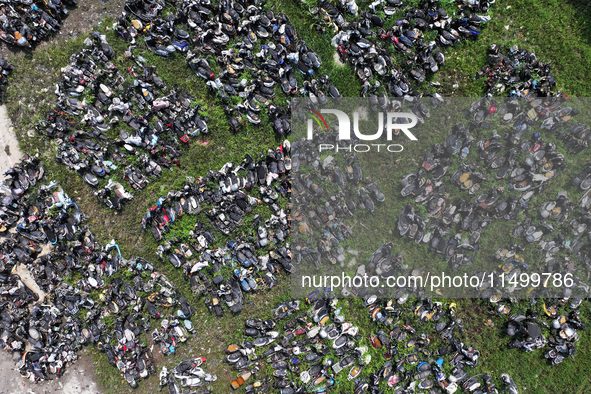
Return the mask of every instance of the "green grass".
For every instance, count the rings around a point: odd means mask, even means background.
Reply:
[[[474,80],[474,76],[486,63],[488,46],[494,43],[507,46],[518,45],[520,49],[534,51],[540,61],[551,63],[553,72],[560,90],[573,96],[584,97],[591,97],[591,88],[586,81],[591,67],[591,6],[589,2],[582,0],[563,1],[553,0],[499,0],[491,8],[492,21],[484,27],[479,40],[474,42],[467,42],[445,53],[447,61],[443,69],[434,79],[442,83],[442,95],[467,97],[480,96],[484,91],[484,79]],[[454,88],[454,83],[460,86]]]
[[[458,304],[459,317],[465,321],[467,331],[466,343],[473,345],[481,352],[480,365],[475,369],[475,373],[492,373],[494,377],[506,372],[512,376],[517,386],[528,392],[543,393],[584,393],[589,392],[591,381],[587,372],[591,356],[591,341],[588,330],[582,333],[581,340],[577,343],[577,347],[575,359],[567,358],[563,363],[556,366],[550,367],[544,357],[544,348],[536,350],[531,353],[507,348],[512,338],[506,335],[507,317],[491,317],[492,326],[483,326],[488,310],[486,301],[460,300]],[[581,314],[588,325],[590,313],[589,303],[582,305]],[[513,313],[517,313],[519,306],[527,305],[527,301],[518,306],[509,303]],[[502,387],[501,381],[497,381],[497,387]]]

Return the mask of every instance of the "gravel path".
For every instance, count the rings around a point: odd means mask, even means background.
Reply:
[[[0,108],[0,175],[2,175],[22,157],[22,153],[19,148],[17,139],[12,127],[12,124],[9,117],[5,105],[1,105]]]
[[[46,382],[36,384],[27,379],[21,377],[18,371],[14,370],[16,361],[18,361],[18,355],[14,355],[6,352],[0,352],[0,374],[3,378],[0,381],[0,394],[58,394],[97,394],[101,392],[95,380],[94,373],[94,368],[91,356],[85,352],[79,353],[79,359],[74,363],[67,366],[67,370],[61,378]]]

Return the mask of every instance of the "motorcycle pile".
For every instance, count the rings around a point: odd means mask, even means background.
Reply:
[[[477,78],[486,78],[485,80],[487,95],[491,96],[496,95],[507,95],[513,97],[526,97],[530,95],[541,97],[559,95],[561,94],[552,91],[556,86],[556,81],[551,72],[551,68],[550,64],[539,61],[534,53],[524,50],[520,50],[517,45],[507,48],[494,44],[490,46],[488,53],[488,65],[483,67],[476,75]]]
[[[320,1],[317,5],[308,9],[316,20],[316,28],[321,31],[331,30],[335,34],[331,42],[336,49],[339,57],[347,62],[354,68],[356,76],[364,83],[361,95],[376,98],[389,96],[398,97],[418,95],[417,88],[433,74],[439,71],[445,62],[444,48],[456,45],[464,40],[475,40],[481,33],[480,27],[491,19],[487,14],[490,1],[456,1],[457,8],[445,11],[445,5],[430,1],[421,3],[418,7],[405,4],[398,0],[376,0],[369,6],[367,11],[359,12],[354,0],[341,0],[335,3]],[[430,85],[436,88],[437,82]]]
[[[568,222],[569,214],[576,208],[564,190],[559,192],[556,199],[543,204],[539,212],[541,220],[527,210],[533,197],[548,187],[566,168],[566,160],[555,144],[544,139],[541,132],[549,122],[553,124],[552,131],[556,137],[587,127],[574,121],[577,110],[570,107],[567,99],[561,96],[528,100],[483,98],[473,103],[467,113],[468,127],[461,123],[454,125],[443,144],[435,144],[424,155],[421,168],[403,177],[401,195],[425,207],[426,215],[418,213],[413,204],[409,204],[400,214],[397,224],[400,236],[406,237],[418,244],[427,244],[431,250],[444,256],[453,270],[468,265],[473,261],[480,247],[479,239],[487,226],[500,219],[514,221],[519,217],[526,216],[516,223],[511,233],[516,242],[522,240],[545,253],[545,267],[554,273],[556,253],[572,251],[585,266],[590,260],[585,247],[585,229],[589,214],[588,210],[579,210],[577,218]],[[503,135],[486,133],[491,123],[501,121],[513,131]],[[575,181],[585,191],[587,173],[583,170]],[[567,237],[574,225],[580,223],[583,227],[573,232],[574,239]],[[493,294],[489,287],[482,295],[487,298]],[[556,230],[564,228],[562,235],[556,239]],[[460,168],[451,174],[447,169]]]
[[[491,313],[508,317],[506,332],[512,339],[508,347],[530,352],[542,348],[545,352],[544,356],[551,365],[557,365],[563,362],[566,357],[575,357],[576,345],[580,338],[577,331],[586,329],[586,325],[581,319],[581,312],[579,308],[583,301],[580,297],[571,299],[565,298],[557,300],[545,299],[541,302],[541,308],[538,300],[532,300],[529,308],[523,313],[512,313],[512,300],[501,299],[500,297],[490,297]],[[507,254],[501,257],[505,264],[525,264],[522,258],[512,250],[503,249]]]
[[[417,390],[437,389],[454,394],[460,387],[466,392],[497,392],[491,374],[468,376],[467,369],[478,366],[480,352],[459,339],[465,327],[457,316],[455,303],[445,306],[437,301],[417,300],[409,307],[403,305],[407,300],[379,299],[374,295],[364,296],[363,305],[356,308],[366,309],[369,316],[377,325],[377,331],[365,334],[346,319],[347,305],[339,305],[339,300],[331,296],[330,289],[323,292],[311,292],[304,301],[292,300],[276,305],[272,317],[267,319],[251,318],[246,320],[242,343],[228,345],[226,361],[241,374],[230,384],[233,389],[243,388],[245,393],[277,391],[283,393],[325,392],[351,382],[349,390],[357,393],[389,391],[399,393]],[[505,389],[516,389],[510,375],[504,374]],[[362,378],[360,373],[365,370],[371,372]]]
[[[304,262],[309,267],[320,268],[322,264],[345,266],[355,264],[354,257],[346,263],[348,253],[342,243],[354,234],[352,228],[353,218],[363,215],[373,215],[377,206],[385,201],[385,197],[375,182],[368,182],[364,177],[360,160],[356,152],[343,152],[339,155],[343,162],[337,161],[333,155],[321,155],[317,148],[318,144],[340,144],[335,135],[328,133],[317,136],[314,140],[299,140],[293,144],[297,146],[297,151],[292,158],[292,165],[295,171],[292,180],[294,210],[292,216],[297,233],[298,264]]]
[[[169,372],[167,368],[163,367],[160,373],[160,389],[165,386],[166,386],[170,394],[180,394],[181,390],[178,384],[177,380],[181,381],[181,386],[184,387],[196,388],[201,386],[208,382],[213,382],[217,380],[217,376],[209,373],[205,372],[201,365],[206,361],[206,357],[197,357],[182,361]]]
[[[517,221],[510,234],[515,243],[496,252],[499,273],[514,274],[531,271],[533,261],[526,261],[521,255],[532,247],[541,253],[541,267],[544,272],[554,272],[562,266],[575,275],[575,286],[586,292],[585,273],[581,268],[589,265],[590,187],[590,172],[588,166],[581,168],[571,180],[570,191],[560,190],[555,197],[542,203],[537,211],[527,210],[534,196],[548,187],[567,168],[567,162],[555,144],[544,140],[543,135],[550,135],[562,141],[564,148],[572,154],[579,154],[588,147],[589,131],[587,126],[576,121],[579,110],[570,106],[568,97],[552,91],[556,84],[549,66],[537,60],[535,54],[512,47],[506,56],[496,44],[489,48],[489,64],[478,76],[486,76],[488,96],[473,103],[466,113],[468,125],[458,124],[453,127],[443,144],[436,144],[425,153],[421,168],[403,177],[401,196],[415,199],[400,215],[397,224],[400,235],[416,242],[427,244],[431,250],[444,256],[453,270],[470,264],[479,250],[479,240],[487,225],[498,219]],[[556,365],[575,355],[575,343],[580,339],[577,331],[585,328],[578,309],[583,300],[570,295],[575,289],[566,289],[562,299],[545,298],[541,301],[534,300],[526,313],[509,314],[516,299],[506,299],[507,294],[499,294],[485,283],[481,290],[481,296],[490,298],[492,313],[508,316],[507,334],[513,338],[510,347],[530,351],[544,347],[545,357],[551,365]],[[486,130],[500,122],[508,127],[505,135],[491,134]],[[568,195],[584,192],[577,205]],[[474,150],[478,153],[477,162],[469,162]],[[425,214],[417,214],[417,205],[423,205]],[[491,97],[501,93],[508,94],[508,99]],[[460,168],[451,174],[447,169]],[[543,306],[535,308],[537,301]],[[525,290],[518,286],[514,290]]]
[[[230,128],[236,132],[247,122],[255,125],[261,123],[262,110],[267,106],[269,120],[276,133],[283,135],[291,131],[289,112],[276,101],[275,88],[280,88],[287,97],[300,94],[307,95],[325,103],[328,97],[340,98],[340,94],[327,75],[319,74],[322,63],[319,56],[297,37],[297,33],[285,13],[275,13],[264,6],[223,0],[217,7],[210,1],[197,1],[188,0],[176,3],[175,13],[165,17],[160,15],[165,5],[163,1],[142,2],[127,0],[126,10],[119,20],[115,30],[131,44],[143,39],[147,47],[157,55],[167,58],[178,52],[183,53],[191,70],[205,81],[224,108]]]
[[[161,197],[142,219],[142,226],[145,231],[150,230],[156,241],[163,241],[158,248],[159,256],[177,268],[182,268],[185,279],[189,281],[194,292],[204,296],[208,308],[217,315],[223,315],[223,302],[233,312],[239,312],[242,308],[245,293],[269,289],[277,285],[277,275],[283,270],[290,274],[301,261],[293,261],[287,238],[291,233],[290,218],[282,206],[284,199],[292,198],[301,207],[310,207],[309,211],[294,210],[290,215],[295,218],[297,231],[304,236],[317,233],[318,243],[296,244],[301,258],[317,267],[324,258],[333,264],[344,264],[346,250],[339,244],[353,234],[347,221],[362,211],[373,213],[376,205],[384,201],[385,197],[376,184],[364,182],[361,167],[355,153],[347,154],[347,166],[340,166],[331,155],[322,159],[311,141],[297,140],[297,152],[292,156],[292,148],[287,141],[274,150],[270,149],[255,160],[248,154],[240,164],[227,163],[217,172],[211,171],[203,178],[189,180],[182,190]],[[194,227],[179,234],[177,221],[185,213],[197,215]],[[317,170],[302,178],[298,173],[293,178],[291,171],[310,164]],[[319,184],[329,183],[336,190],[326,199],[318,200],[321,196]],[[220,244],[217,240],[220,236],[231,241]],[[321,137],[330,142],[330,137]]]
[[[8,78],[14,69],[14,66],[4,58],[5,57],[0,56],[0,102],[4,102],[4,94],[8,80]]]
[[[287,175],[291,168],[290,145],[287,141],[280,146],[254,159],[248,154],[240,164],[228,162],[218,171],[211,171],[203,178],[189,179],[181,191],[168,193],[167,197],[161,197],[142,219],[143,230],[149,230],[157,241],[163,241],[158,248],[158,254],[163,260],[171,263],[174,268],[182,269],[184,278],[189,282],[193,291],[203,297],[210,311],[219,316],[223,314],[223,303],[234,313],[241,311],[244,303],[244,294],[273,288],[278,282],[277,276],[282,270],[290,272],[294,269],[287,239],[290,233],[288,216],[283,206],[283,200],[288,198],[290,191]],[[195,215],[197,220],[193,228],[183,233],[176,231],[176,222],[184,214]],[[231,237],[223,245],[215,240],[220,237]]]
[[[0,32],[0,40],[10,45],[27,48],[31,48],[61,28],[63,20],[69,13],[68,7],[74,7],[78,4],[76,0],[44,0],[39,2],[27,1],[4,2],[0,12],[0,19],[1,23]]]
[[[95,188],[97,197],[109,207],[118,210],[134,195],[116,180],[115,175],[125,180],[134,191],[145,188],[150,179],[161,176],[163,169],[172,169],[180,164],[178,159],[182,152],[182,145],[188,143],[190,138],[210,133],[205,118],[197,101],[185,92],[168,88],[157,74],[154,66],[145,65],[131,46],[124,54],[126,67],[118,67],[112,62],[118,55],[107,41],[105,36],[95,32],[86,40],[84,49],[72,56],[70,64],[62,69],[62,74],[56,88],[57,108],[47,114],[46,120],[36,126],[38,133],[52,139],[57,146],[57,160],[79,174],[86,183]]]
[[[56,183],[42,184],[45,179],[43,165],[38,157],[25,156],[21,162],[6,172],[6,180],[0,185],[1,201],[0,230],[4,237],[1,246],[1,276],[0,346],[18,357],[17,367],[22,376],[36,382],[62,376],[67,366],[77,359],[77,353],[86,345],[95,344],[106,356],[110,364],[117,368],[132,387],[137,387],[138,381],[156,372],[150,349],[140,340],[142,333],[150,330],[150,320],[164,318],[161,309],[179,308],[175,314],[162,321],[162,331],[157,337],[153,334],[154,342],[160,346],[164,354],[169,354],[193,332],[191,320],[193,308],[164,275],[156,272],[150,263],[138,257],[130,260],[123,259],[114,241],[102,247],[95,240],[94,236],[85,223],[86,217]]]
[[[150,177],[159,176],[163,169],[178,165],[183,143],[188,143],[191,137],[208,134],[207,119],[201,107],[186,93],[169,90],[141,55],[134,55],[134,44],[125,53],[127,70],[112,64],[117,55],[104,36],[94,32],[85,42],[86,48],[72,57],[72,63],[62,70],[62,77],[56,90],[58,105],[37,128],[38,132],[53,138],[58,146],[58,160],[79,173],[85,182],[97,188],[97,197],[111,208],[120,209],[133,195],[111,176],[119,173],[135,191],[144,188]],[[261,123],[261,110],[266,106],[271,126],[280,135],[291,132],[291,126],[287,110],[272,102],[275,86],[280,86],[286,95],[307,94],[324,103],[328,97],[341,97],[327,75],[313,76],[320,65],[319,57],[297,38],[295,30],[285,15],[262,12],[260,7],[251,6],[244,8],[237,3],[223,3],[221,7],[188,3],[177,6],[177,13],[164,19],[156,17],[163,4],[129,3],[115,28],[129,43],[136,44],[135,37],[143,34],[147,48],[160,55],[186,51],[189,67],[204,78],[224,105],[230,128],[237,132],[246,121],[255,124]],[[181,28],[186,23],[199,34],[193,39]],[[306,80],[300,90],[294,73],[298,70]],[[229,36],[244,39],[228,48]],[[224,30],[218,30],[214,20],[223,21]],[[210,55],[216,55],[216,65],[208,64]],[[262,50],[256,54],[252,52],[254,42]],[[224,70],[217,77],[212,69]],[[119,136],[113,137],[113,129],[119,129]],[[194,52],[188,51],[188,43],[194,46]],[[78,129],[79,121],[83,124],[82,130]]]

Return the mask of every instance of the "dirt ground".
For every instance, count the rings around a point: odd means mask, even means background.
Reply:
[[[11,121],[9,117],[5,106],[1,104],[0,109],[0,175],[2,175],[20,159],[22,155],[18,143],[16,136],[13,130]]]
[[[46,382],[36,384],[27,379],[21,377],[18,371],[14,370],[18,356],[5,352],[0,352],[0,374],[3,378],[0,381],[0,394],[15,394],[19,393],[34,394],[48,394],[52,393],[69,394],[75,394],[79,393],[88,394],[93,394],[101,392],[95,380],[93,362],[91,356],[83,351],[76,362],[67,366],[67,370],[61,378]]]
[[[27,269],[28,268],[20,263],[13,268],[12,273],[17,274],[20,278],[23,283],[36,294],[39,296],[39,300],[34,305],[42,304],[45,298],[46,294],[43,290],[39,288],[33,277],[32,273]],[[32,304],[29,309],[32,310],[33,306]]]

